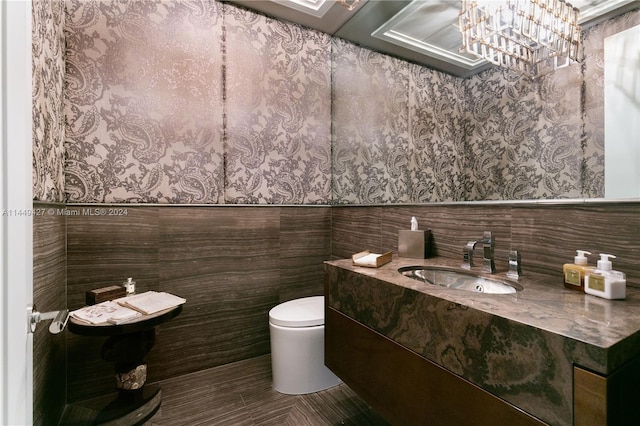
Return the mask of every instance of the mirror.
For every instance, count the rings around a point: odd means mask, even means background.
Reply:
[[[639,25],[613,35],[606,38],[604,43],[605,59],[605,97],[604,102],[605,118],[605,198],[619,198],[640,197],[640,128],[640,43],[640,25]]]
[[[332,81],[333,199],[338,204],[416,203],[461,201],[577,199],[592,198],[639,198],[638,190],[621,192],[605,188],[605,163],[605,152],[611,151],[613,160],[617,149],[630,158],[631,148],[605,147],[605,102],[617,102],[608,93],[605,97],[603,82],[605,39],[638,24],[640,11],[637,9],[588,28],[585,32],[585,59],[582,65],[576,64],[529,82],[512,72],[494,68],[466,79],[457,78],[366,50],[337,39],[332,42]],[[636,74],[628,77],[638,103],[638,58],[636,49],[634,70]],[[634,165],[624,166],[630,171],[635,170],[635,175],[626,174],[623,180],[638,182],[639,158]],[[630,130],[630,124],[638,121],[627,118],[624,124],[606,125],[607,130],[620,129]],[[616,166],[606,166],[610,170],[622,169]],[[629,36],[637,41],[637,34]]]

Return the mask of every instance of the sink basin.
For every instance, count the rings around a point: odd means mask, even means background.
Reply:
[[[517,283],[497,278],[491,278],[486,276],[482,276],[470,271],[459,270],[445,267],[408,266],[397,269],[398,271],[405,276],[431,284],[449,288],[488,294],[511,294],[522,290],[522,286]]]

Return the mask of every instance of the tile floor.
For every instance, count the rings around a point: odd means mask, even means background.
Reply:
[[[387,422],[372,409],[344,383],[321,392],[304,395],[285,395],[273,390],[271,386],[271,363],[270,354],[163,381],[160,384],[162,391],[162,404],[158,412],[144,426],[183,426],[210,425],[233,426],[264,426],[273,425],[296,426],[327,426],[341,425],[364,426],[388,426]],[[68,407],[61,425],[82,425],[82,411]]]
[[[160,411],[148,422],[149,426],[180,425],[280,425],[303,426],[340,425],[389,425],[378,415],[347,386],[343,384],[317,393],[305,395],[285,395],[273,390],[271,386],[271,363],[269,354],[162,382],[163,401]]]

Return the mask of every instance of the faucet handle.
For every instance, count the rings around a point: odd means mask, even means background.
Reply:
[[[516,250],[511,250],[509,254],[509,268],[507,273],[507,277],[517,280],[520,275],[522,275],[521,266],[521,257],[520,253]]]
[[[473,254],[475,247],[477,243],[476,241],[469,241],[463,249],[463,261],[462,268],[465,269],[472,269],[470,268],[474,266],[473,258]]]

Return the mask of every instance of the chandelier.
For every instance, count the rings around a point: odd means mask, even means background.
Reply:
[[[510,68],[532,77],[539,76],[581,60],[581,28],[578,22],[579,10],[563,0],[463,0],[459,19],[459,24],[462,35],[462,51],[468,52],[499,66]]]
[[[338,0],[338,1],[343,7],[349,11],[351,11],[356,8],[357,5],[359,4],[360,0]]]

